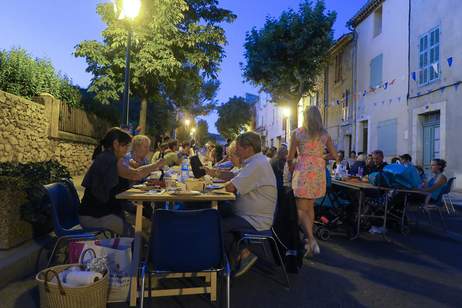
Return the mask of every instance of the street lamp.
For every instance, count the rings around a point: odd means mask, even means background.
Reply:
[[[122,101],[122,123],[128,126],[129,122],[129,101],[130,79],[130,52],[131,44],[132,30],[129,22],[129,25],[127,43],[126,50],[125,67],[124,90]],[[119,14],[118,19],[131,21],[135,19],[138,15],[141,7],[141,0],[122,0],[122,4],[120,10],[117,6],[118,0],[113,0],[114,8],[116,15]]]
[[[194,127],[192,127],[190,133],[191,138],[194,139],[194,136],[196,132],[196,128]]]
[[[290,123],[291,109],[288,107],[282,107],[282,112],[283,116],[286,118],[285,133],[285,137],[284,135],[285,142],[288,142],[290,137]]]
[[[189,126],[191,122],[189,119],[185,119],[184,122],[187,127],[189,127]]]

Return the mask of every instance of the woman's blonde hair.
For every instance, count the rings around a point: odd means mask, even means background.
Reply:
[[[151,141],[149,137],[145,135],[137,135],[133,137],[132,142],[132,149],[137,147],[144,143],[145,142],[147,142],[148,146],[150,146]]]
[[[322,135],[325,131],[324,127],[323,127],[321,114],[319,110],[316,106],[311,106],[306,109],[304,116],[304,126],[307,130],[310,137],[316,137]]]

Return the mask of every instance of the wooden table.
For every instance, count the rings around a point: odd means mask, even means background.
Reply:
[[[136,306],[136,302],[138,294],[137,285],[137,270],[139,266],[142,240],[142,218],[143,202],[172,202],[176,201],[195,202],[211,202],[211,208],[218,209],[218,201],[228,201],[235,200],[235,195],[231,193],[221,194],[205,193],[198,195],[177,195],[166,192],[159,194],[151,194],[145,191],[134,189],[130,189],[118,194],[115,198],[131,201],[135,204],[136,208],[135,225],[135,236],[134,251],[132,263],[132,276],[130,289],[129,302],[130,306]],[[169,289],[164,295],[162,292],[157,292],[157,296],[176,295],[185,294],[179,289],[173,290]],[[211,273],[211,280],[216,279],[216,273]],[[216,289],[211,295],[212,301],[216,296]]]
[[[359,237],[360,231],[360,223],[362,217],[378,218],[383,220],[383,226],[385,232],[386,226],[388,206],[388,198],[385,198],[384,211],[384,216],[372,215],[362,215],[361,211],[364,205],[366,192],[369,191],[377,191],[385,193],[391,190],[392,188],[383,187],[375,186],[367,182],[363,182],[358,180],[344,180],[344,181],[332,179],[332,185],[349,189],[359,191],[359,196],[357,217],[356,226],[356,234],[350,239],[355,239]],[[385,233],[383,233],[384,239],[385,237]]]

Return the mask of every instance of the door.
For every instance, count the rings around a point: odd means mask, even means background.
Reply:
[[[368,152],[368,123],[369,122],[365,121],[363,122],[362,123],[362,150],[366,155]]]
[[[430,173],[430,169],[431,160],[435,159],[440,157],[440,116],[439,112],[423,115],[423,123],[422,121],[423,129],[423,162],[424,168],[426,173]]]

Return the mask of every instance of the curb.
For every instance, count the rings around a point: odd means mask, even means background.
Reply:
[[[18,280],[31,275],[35,274],[37,258],[42,247],[43,247],[52,241],[52,236],[46,236],[41,238],[29,241],[15,248],[9,249],[11,250],[0,251],[0,273],[2,273],[2,278],[0,281],[0,288],[3,288],[11,282]]]

